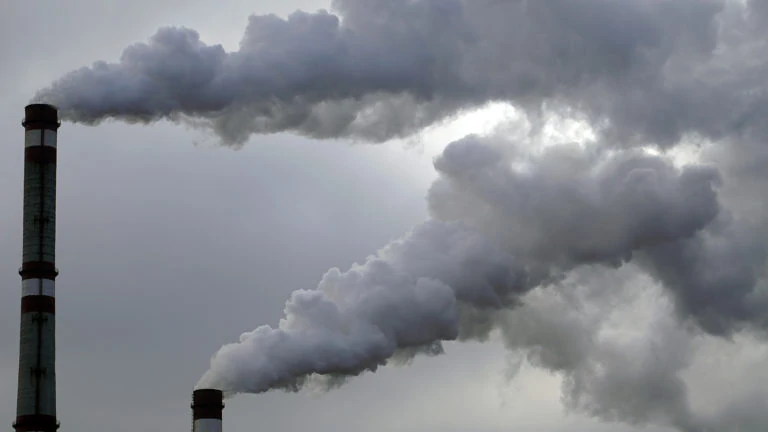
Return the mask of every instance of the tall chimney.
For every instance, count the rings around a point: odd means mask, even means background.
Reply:
[[[60,125],[56,107],[44,104],[32,104],[25,107],[25,118],[22,124],[25,130],[25,154],[23,220],[23,261],[20,272],[22,284],[19,371],[18,377],[17,416],[13,426],[17,432],[54,432],[59,426],[56,415],[55,342],[55,279],[58,273],[55,264],[56,188],[57,132]]]
[[[191,406],[193,413],[193,423],[192,432],[222,432],[222,412],[224,407],[223,400],[223,391],[214,389],[200,389],[193,392],[193,401]]]

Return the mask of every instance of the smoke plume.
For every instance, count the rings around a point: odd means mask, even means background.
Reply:
[[[298,390],[309,383],[335,385],[338,381],[317,378],[357,375],[388,363],[389,358],[440,352],[440,342],[454,340],[485,340],[498,329],[511,350],[529,350],[537,365],[572,376],[567,393],[573,406],[609,420],[656,421],[679,425],[695,422],[688,409],[684,386],[675,374],[688,363],[675,359],[666,373],[659,363],[649,362],[640,370],[599,377],[595,368],[629,364],[620,339],[596,346],[595,334],[605,317],[602,312],[591,319],[576,303],[545,305],[533,289],[548,287],[566,292],[578,274],[650,266],[634,256],[652,256],[660,246],[690,242],[702,235],[721,213],[718,196],[721,179],[716,169],[701,165],[674,166],[667,158],[633,150],[596,152],[573,144],[553,145],[536,155],[522,151],[528,146],[503,139],[472,136],[450,144],[434,162],[440,176],[428,194],[432,218],[346,272],[332,268],[314,290],[296,291],[286,304],[285,316],[276,327],[263,326],[242,335],[239,342],[224,346],[212,359],[211,367],[197,386],[225,388],[230,393],[262,392],[278,388]],[[682,353],[669,355],[685,359],[688,353],[679,341],[686,333],[671,316],[651,319],[673,339],[667,343]],[[630,384],[647,387],[647,406],[634,413],[620,389]],[[681,305],[678,316],[703,321],[695,309]],[[637,347],[633,355],[650,356],[656,340]],[[667,394],[669,401],[650,402],[658,393]],[[704,310],[721,307],[716,297]],[[733,320],[725,309],[722,320]],[[744,301],[736,291],[733,302]],[[587,286],[606,286],[592,281]],[[683,288],[697,291],[698,285]],[[643,397],[635,391],[631,398]]]
[[[251,16],[238,50],[229,53],[220,45],[207,45],[193,29],[162,28],[146,42],[127,47],[117,62],[100,62],[71,72],[37,94],[34,99],[58,105],[67,120],[93,125],[108,119],[147,123],[167,118],[210,129],[228,144],[242,144],[254,133],[293,131],[316,138],[347,137],[376,141],[407,135],[456,113],[492,101],[508,101],[534,115],[546,110],[578,110],[604,135],[618,141],[672,145],[689,131],[715,138],[758,130],[763,138],[768,136],[762,122],[768,106],[763,86],[765,63],[738,61],[746,55],[752,60],[764,58],[765,50],[757,33],[764,8],[758,0],[746,11],[734,1],[712,0],[611,1],[593,0],[535,2],[519,0],[333,0],[333,12],[297,12],[284,19],[273,15]]]
[[[686,432],[765,430],[764,404],[739,398],[710,413],[696,412],[681,374],[690,367],[701,338],[765,335],[768,300],[768,205],[764,199],[768,184],[768,88],[768,3],[762,0],[508,0],[334,0],[331,11],[297,12],[284,19],[273,15],[252,16],[237,51],[205,43],[193,29],[162,28],[146,42],[127,47],[117,62],[98,62],[67,74],[34,96],[35,101],[57,104],[65,120],[94,125],[109,119],[145,123],[168,119],[211,130],[226,144],[241,146],[251,135],[287,131],[317,138],[347,138],[378,142],[409,135],[464,111],[498,101],[509,103],[522,115],[526,126],[487,136],[472,135],[448,145],[433,164],[439,176],[428,193],[429,219],[349,270],[330,269],[315,288],[294,292],[286,303],[284,318],[275,326],[260,326],[217,352],[197,387],[220,387],[229,394],[340,385],[345,379],[412,356],[440,354],[443,341],[500,339],[514,356],[562,376],[565,406],[610,421],[662,424]],[[543,132],[557,117],[581,121],[594,132],[594,141],[553,143]],[[618,314],[633,314],[643,310],[639,335],[612,331]]]

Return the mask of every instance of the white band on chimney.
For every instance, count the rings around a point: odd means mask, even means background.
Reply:
[[[193,432],[222,432],[222,420],[218,419],[198,419],[194,421]]]
[[[46,129],[34,129],[32,130],[27,130],[25,134],[25,147],[44,146],[56,148],[57,146],[57,131]]]
[[[22,297],[29,296],[36,296],[41,295],[55,297],[55,283],[53,280],[45,279],[27,279],[22,281]]]
[[[43,130],[43,145],[46,146],[56,148],[57,146],[57,131],[53,130],[52,130],[47,129]]]

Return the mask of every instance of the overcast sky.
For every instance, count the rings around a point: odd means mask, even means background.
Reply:
[[[60,130],[58,159],[57,334],[58,417],[63,430],[161,431],[190,429],[190,393],[218,348],[262,324],[277,324],[291,291],[316,287],[322,275],[331,267],[348,268],[429,217],[426,195],[436,175],[431,158],[451,141],[470,133],[485,133],[498,110],[476,115],[451,127],[440,127],[406,144],[399,140],[366,146],[341,140],[313,140],[288,133],[252,136],[241,150],[218,146],[209,134],[165,122],[145,126],[107,123],[92,127],[64,123]],[[69,1],[11,0],[0,3],[0,215],[0,357],[0,418],[9,428],[15,417],[20,287],[23,148],[22,110],[34,93],[63,74],[98,59],[114,61],[128,44],[145,40],[163,25],[184,25],[198,30],[203,40],[236,50],[250,14],[276,13],[284,15],[298,8],[310,11],[329,6],[325,1],[296,0],[232,1],[223,9],[216,0]],[[390,367],[351,380],[346,386],[321,395],[273,393],[237,397],[228,401],[223,424],[227,431],[260,430],[364,431],[480,432],[522,431],[671,432],[662,426],[628,425],[597,420],[579,412],[569,412],[561,402],[561,377],[526,363],[511,380],[512,359],[499,342],[485,343],[448,343],[444,357],[416,359],[410,367]],[[692,407],[702,412],[752,394],[752,383],[768,379],[768,349],[748,338],[732,344],[701,336],[692,365],[680,373],[690,389]]]

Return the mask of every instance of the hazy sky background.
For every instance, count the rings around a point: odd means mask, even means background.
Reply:
[[[347,268],[428,217],[424,197],[434,175],[430,150],[485,127],[478,117],[455,128],[426,135],[424,148],[405,148],[402,143],[351,146],[344,141],[314,141],[288,134],[255,137],[239,152],[207,143],[203,134],[164,122],[147,127],[108,123],[94,128],[64,124],[59,135],[57,328],[58,415],[63,430],[159,431],[190,430],[190,393],[213,353],[222,345],[263,323],[276,324],[287,296],[296,289],[313,288],[328,267]],[[109,1],[79,0],[64,2],[10,0],[0,5],[0,131],[0,297],[0,423],[14,421],[18,346],[23,150],[22,109],[34,92],[66,72],[98,59],[115,60],[127,44],[146,40],[161,25],[183,25],[198,29],[204,41],[235,48],[251,13],[285,13],[300,8],[311,11],[328,5],[322,1],[229,2],[165,0]],[[560,403],[559,379],[526,366],[512,382],[506,380],[507,358],[500,345],[447,344],[447,355],[433,359],[419,358],[409,368],[389,368],[354,379],[349,385],[320,397],[278,393],[238,397],[228,402],[224,424],[227,431],[438,431],[667,431],[663,429],[601,423],[577,414],[566,414]],[[761,381],[756,369],[767,364],[765,349],[744,343],[723,361],[724,343],[703,344],[706,359],[687,372],[686,379],[705,391],[727,381],[736,394],[740,382],[727,363],[753,368],[751,381]],[[709,385],[705,377],[721,377]]]

